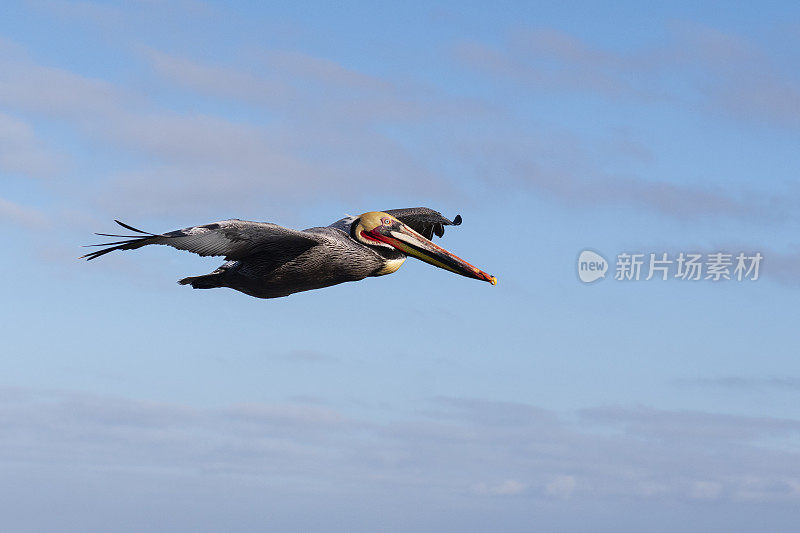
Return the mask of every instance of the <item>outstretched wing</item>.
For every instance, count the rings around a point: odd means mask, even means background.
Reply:
[[[153,244],[167,245],[182,250],[186,250],[202,256],[224,256],[228,260],[237,260],[261,251],[280,249],[282,245],[294,249],[301,247],[307,249],[319,244],[313,235],[269,223],[252,222],[233,219],[214,223],[191,227],[162,234],[152,234],[135,228],[116,220],[119,225],[131,231],[141,234],[141,236],[132,236],[101,234],[97,235],[126,238],[126,240],[95,245],[109,247],[81,256],[88,261],[115,250],[130,250]]]
[[[385,211],[413,229],[428,239],[432,239],[434,234],[439,237],[443,237],[445,225],[460,225],[462,221],[461,215],[456,215],[455,219],[451,221],[438,212],[428,208],[422,207],[415,208],[397,209]]]

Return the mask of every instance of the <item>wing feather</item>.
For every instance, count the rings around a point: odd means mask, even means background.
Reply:
[[[228,260],[235,260],[243,258],[265,249],[274,249],[283,245],[294,248],[299,246],[310,248],[318,244],[318,240],[311,234],[289,229],[275,224],[232,219],[214,223],[190,227],[162,234],[154,234],[140,230],[119,221],[115,221],[121,226],[131,231],[142,234],[144,236],[130,236],[127,240],[89,246],[110,246],[87,254],[81,257],[91,260],[115,250],[130,250],[153,244],[167,245],[177,249],[184,250],[203,256],[223,256]],[[109,235],[107,236],[126,237],[121,235]]]
[[[438,212],[432,209],[423,207],[411,208],[389,210],[385,211],[410,227],[428,239],[432,239],[434,234],[439,237],[444,236],[444,226],[451,225],[457,226],[461,224],[462,220],[461,215],[456,215],[455,219],[451,221]]]

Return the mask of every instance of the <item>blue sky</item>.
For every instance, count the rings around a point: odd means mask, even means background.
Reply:
[[[337,530],[448,531],[779,531],[800,520],[800,369],[796,323],[800,272],[800,150],[800,9],[793,3],[672,2],[650,7],[633,2],[525,3],[283,3],[35,1],[5,4],[0,19],[0,214],[4,243],[0,376],[0,514],[5,529],[18,531]],[[328,224],[347,214],[421,205],[465,218],[462,226],[449,229],[440,244],[500,279],[496,288],[409,260],[396,274],[273,300],[258,300],[230,290],[192,291],[174,281],[213,270],[221,262],[157,246],[78,262],[94,231],[114,232],[114,218],[157,232],[229,218],[269,221],[296,228]],[[612,261],[619,252],[761,252],[765,259],[757,282],[603,281],[584,286],[576,276],[576,256],[589,247]]]

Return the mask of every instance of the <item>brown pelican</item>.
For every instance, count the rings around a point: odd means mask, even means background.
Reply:
[[[109,247],[81,256],[90,260],[115,250],[129,250],[152,244],[160,244],[206,256],[224,256],[227,262],[210,274],[181,279],[178,283],[198,289],[228,287],[258,298],[273,298],[395,272],[409,255],[454,273],[496,284],[497,279],[430,241],[434,235],[443,236],[445,225],[460,225],[460,214],[452,221],[430,208],[410,208],[365,213],[358,217],[348,216],[326,227],[316,227],[298,231],[270,223],[244,221],[235,219],[191,227],[162,234],[148,233],[118,221],[119,225],[140,235],[97,234],[102,236],[123,237],[127,240],[94,245]]]

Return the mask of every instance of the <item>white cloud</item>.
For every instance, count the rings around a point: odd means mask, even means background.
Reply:
[[[569,475],[561,475],[554,478],[546,484],[545,491],[548,495],[560,498],[568,498],[572,496],[576,487],[576,481],[574,477]]]
[[[207,94],[258,104],[267,104],[280,102],[287,103],[294,95],[294,90],[287,84],[279,80],[257,76],[252,73],[221,65],[202,64],[185,58],[171,55],[152,49],[145,49],[145,54],[150,60],[154,69],[164,78],[187,88]]]
[[[64,158],[45,148],[43,143],[35,134],[33,127],[28,123],[18,118],[0,112],[0,172],[34,178],[54,176],[64,164]]]
[[[590,95],[601,99],[633,109],[655,103],[661,108],[685,109],[694,117],[701,115],[741,119],[749,128],[754,123],[780,128],[800,128],[800,79],[782,62],[754,46],[741,36],[726,34],[710,27],[675,24],[669,38],[652,48],[645,47],[624,53],[594,45],[575,35],[548,28],[524,28],[511,31],[504,47],[469,41],[455,46],[455,55],[462,63],[481,76],[481,81],[495,86],[521,88],[531,94],[544,93]],[[494,186],[503,185],[514,191],[523,186],[572,205],[629,206],[684,220],[703,217],[757,219],[774,223],[784,218],[796,219],[797,192],[786,186],[783,191],[759,190],[760,177],[752,177],[753,186],[731,187],[724,182],[688,183],[683,179],[650,181],[640,170],[623,172],[597,161],[620,147],[600,146],[600,152],[587,141],[554,134],[552,126],[544,136],[524,126],[471,139],[458,139],[462,152]],[[628,155],[628,159],[648,154],[639,147]],[[513,124],[509,116],[503,122]]]
[[[113,154],[116,149],[126,155],[126,163],[99,180],[93,197],[104,209],[134,213],[185,210],[195,212],[212,204],[215,210],[281,204],[307,203],[330,197],[354,201],[383,194],[407,198],[468,194],[461,181],[482,184],[505,192],[524,189],[552,196],[570,205],[632,206],[683,219],[694,216],[742,217],[757,214],[768,220],[792,215],[793,196],[776,197],[752,192],[646,180],[610,172],[597,162],[598,152],[639,159],[648,149],[632,141],[594,147],[573,136],[550,131],[545,135],[535,134],[493,106],[421,87],[376,77],[324,58],[289,51],[261,50],[248,65],[206,63],[144,47],[144,55],[156,73],[192,98],[201,95],[253,109],[253,114],[234,120],[204,111],[204,104],[192,105],[192,111],[176,111],[155,103],[148,95],[102,80],[39,64],[19,53],[0,60],[0,106],[70,124],[90,146]],[[631,60],[615,58],[569,36],[541,30],[518,38],[538,54],[579,66],[595,61],[611,72],[631,67]],[[41,172],[55,167],[39,149],[0,152],[0,163]],[[404,141],[390,133],[396,127],[405,128]],[[475,128],[477,120],[490,128]],[[611,82],[594,81],[609,88]]]
[[[556,416],[531,406],[466,399],[436,399],[425,414],[388,423],[356,418],[329,407],[305,403],[236,405],[224,408],[201,408],[68,393],[47,393],[5,388],[0,395],[0,420],[6,430],[0,437],[5,461],[107,469],[169,468],[184,475],[199,470],[235,477],[243,476],[282,481],[274,486],[298,490],[313,480],[314,490],[336,490],[357,494],[363,491],[424,491],[432,498],[461,493],[468,486],[473,494],[581,499],[624,497],[651,499],[669,496],[693,499],[746,499],[776,502],[798,501],[800,476],[798,453],[764,447],[762,435],[774,435],[774,420],[695,413],[616,410],[614,418],[622,420],[644,416],[650,421],[647,431],[632,426],[626,433],[585,433],[571,429]],[[588,422],[614,428],[608,414],[583,413]],[[782,433],[800,435],[799,423],[780,424]],[[699,436],[693,429],[698,421],[718,428]],[[513,478],[498,476],[497,472],[514,472]],[[529,490],[537,485],[543,487],[542,494]]]
[[[533,90],[589,93],[619,100],[634,98],[640,101],[666,101],[674,104],[699,106],[707,111],[719,111],[745,120],[792,127],[800,126],[800,80],[786,67],[781,68],[774,58],[740,36],[697,24],[677,23],[672,25],[670,38],[656,46],[622,53],[592,45],[574,35],[549,28],[523,28],[511,33],[505,47],[496,47],[477,42],[460,43],[455,49],[456,56],[465,64],[498,77],[513,80]],[[692,90],[694,98],[685,98],[675,92],[675,75],[686,81],[679,86]]]
[[[719,377],[698,377],[675,380],[677,386],[705,388],[712,387],[723,389],[746,391],[764,391],[768,390],[777,391],[800,392],[800,378],[791,376],[755,377],[730,375]],[[773,270],[775,266],[773,261],[769,261],[771,267],[768,274],[783,282],[778,273]],[[800,263],[796,263],[795,268],[800,275]],[[793,279],[794,284],[800,284],[800,279]],[[775,256],[770,252],[769,257],[773,258]],[[796,261],[800,261],[799,253]]]
[[[798,195],[789,191],[780,195],[765,192],[729,189],[713,184],[704,185],[650,180],[634,175],[611,172],[597,162],[602,153],[618,152],[624,158],[640,158],[642,153],[621,150],[622,147],[604,145],[599,147],[569,134],[559,135],[553,132],[543,135],[512,128],[501,132],[494,131],[484,137],[480,134],[455,140],[459,155],[473,166],[484,181],[496,188],[510,191],[531,190],[573,206],[604,206],[636,208],[685,221],[706,218],[745,218],[776,222],[786,217],[797,217],[793,206]]]
[[[482,483],[473,484],[472,489],[475,493],[480,494],[502,496],[510,496],[522,494],[528,489],[528,485],[519,481],[512,479],[508,479],[501,482],[492,484]]]
[[[0,197],[0,220],[10,221],[18,225],[30,228],[40,228],[46,225],[48,221],[46,215],[37,209],[26,207],[4,199]]]
[[[9,106],[17,110],[32,112],[50,117],[71,119],[81,124],[87,124],[98,118],[119,114],[126,108],[130,109],[137,101],[141,104],[141,99],[104,80],[90,78],[59,68],[40,65],[26,57],[18,57],[6,58],[0,57],[0,105]]]
[[[393,519],[400,523],[424,509],[479,509],[482,517],[511,514],[524,531],[526,509],[553,509],[587,519],[595,507],[630,509],[631,500],[650,509],[673,508],[677,501],[700,506],[713,502],[715,513],[740,510],[743,504],[756,514],[767,504],[773,512],[790,512],[800,501],[800,452],[767,447],[761,437],[772,433],[773,420],[694,413],[617,409],[613,418],[624,420],[641,416],[652,420],[647,432],[633,426],[620,432],[608,414],[585,412],[583,425],[599,424],[603,432],[585,432],[552,413],[529,405],[458,398],[432,400],[426,412],[384,420],[356,417],[327,406],[307,402],[199,407],[61,392],[4,388],[0,390],[0,468],[7,486],[13,486],[16,494],[34,494],[56,500],[69,498],[80,479],[81,493],[98,513],[113,513],[115,497],[129,490],[146,495],[157,489],[160,500],[197,502],[176,511],[183,520],[202,511],[204,501],[237,501],[247,517],[266,505],[272,515],[299,505],[310,513],[352,512],[360,524],[386,519],[385,509],[410,506]],[[745,432],[716,429],[700,439],[691,428],[700,420],[715,426],[750,426]],[[0,499],[0,511],[5,517],[17,513],[7,499]],[[145,516],[154,519],[147,506],[136,505]],[[378,518],[364,511],[375,508],[383,509]],[[800,431],[790,425],[788,437],[796,437]],[[323,502],[334,502],[336,510],[326,509]],[[81,513],[76,524],[88,519]]]
[[[699,481],[694,481],[691,486],[689,494],[691,498],[703,500],[711,500],[716,499],[722,494],[722,486],[719,482]]]
[[[163,108],[139,92],[54,67],[43,66],[24,56],[0,59],[0,106],[50,120],[67,121],[93,149],[99,146],[112,155],[116,149],[127,155],[125,166],[101,179],[94,195],[106,209],[117,210],[162,212],[165,208],[193,210],[208,204],[220,209],[273,202],[287,204],[340,196],[349,200],[386,193],[419,197],[419,192],[451,190],[448,180],[428,169],[425,162],[382,130],[387,121],[413,122],[435,116],[439,105],[423,93],[402,97],[389,85],[319,58],[299,57],[286,53],[268,53],[264,64],[281,66],[275,82],[245,70],[202,64],[152,51],[148,54],[158,72],[192,90],[263,105],[273,114],[269,120],[231,120],[208,112],[179,112]],[[6,130],[20,133],[18,124],[8,124]]]

